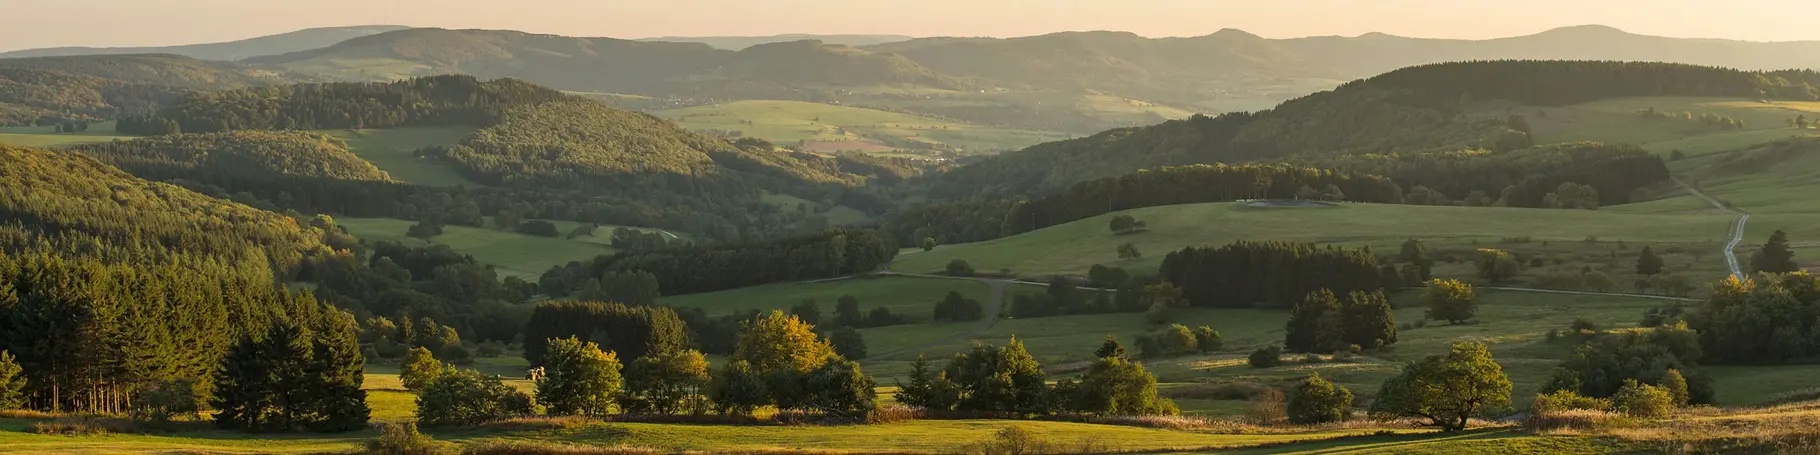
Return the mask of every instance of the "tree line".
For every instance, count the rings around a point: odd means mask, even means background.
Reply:
[[[899,250],[891,233],[879,230],[843,228],[817,234],[760,243],[685,246],[661,250],[624,252],[553,268],[540,278],[540,287],[545,290],[574,289],[606,273],[642,271],[655,275],[663,292],[672,295],[717,291],[764,284],[832,277],[873,270],[891,261]]]
[[[1183,297],[1193,305],[1205,307],[1252,308],[1261,305],[1279,308],[1288,308],[1312,293],[1326,289],[1336,295],[1350,295],[1354,292],[1374,292],[1382,289],[1384,282],[1376,256],[1368,251],[1282,242],[1257,242],[1241,241],[1221,247],[1190,247],[1167,254],[1161,267],[1160,276],[1180,287]]]
[[[115,128],[125,134],[150,135],[258,130],[362,129],[405,126],[484,125],[495,123],[500,112],[508,106],[566,99],[563,93],[520,81],[508,79],[484,82],[466,74],[417,78],[387,83],[322,83],[243,88],[218,92],[189,94],[151,115],[122,117]]]

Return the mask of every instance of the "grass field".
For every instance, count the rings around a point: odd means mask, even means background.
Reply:
[[[1685,180],[1701,188],[1703,192],[1752,214],[1741,249],[1740,260],[1748,260],[1748,251],[1763,242],[1776,229],[1786,230],[1795,244],[1811,248],[1820,240],[1820,200],[1810,196],[1820,193],[1820,139],[1802,139],[1773,143],[1696,156],[1670,163],[1671,170]],[[1706,202],[1691,196],[1681,197],[1611,208],[1615,211],[1662,214],[1681,212],[1688,207],[1698,207]],[[1811,266],[1819,266],[1813,253],[1803,256],[1798,252],[1798,259]]]
[[[835,205],[827,211],[815,214],[825,217],[829,226],[860,224],[872,221],[872,217],[861,211],[850,207],[839,205]],[[817,203],[791,195],[772,193],[765,193],[760,196],[760,201],[777,207],[786,211],[798,210],[799,206],[815,207]]]
[[[427,147],[454,144],[472,133],[475,128],[459,126],[443,127],[418,127],[368,130],[324,130],[318,132],[339,138],[347,143],[349,150],[389,174],[395,180],[429,186],[481,186],[464,177],[448,166],[419,158],[414,154],[417,150]]]
[[[1820,130],[1797,130],[1786,125],[1786,120],[1802,115],[1820,119],[1820,103],[1779,101],[1768,102],[1730,98],[1694,97],[1635,97],[1603,100],[1564,107],[1516,108],[1511,111],[1524,114],[1530,122],[1537,143],[1551,143],[1585,141],[1632,143],[1665,155],[1676,150],[1694,156],[1736,149],[1793,136],[1820,135]],[[1654,108],[1660,112],[1690,112],[1696,115],[1710,113],[1743,121],[1746,127],[1742,130],[1715,128],[1693,122],[1646,118],[1636,115],[1637,110]]]
[[[1620,257],[1643,244],[1684,244],[1690,255],[1685,264],[1717,270],[1724,262],[1716,257],[1726,238],[1732,216],[1722,213],[1646,214],[1605,210],[1600,211],[1358,204],[1345,204],[1336,208],[1255,208],[1236,203],[1213,203],[1148,208],[1124,211],[1149,224],[1149,232],[1114,236],[1107,227],[1111,214],[985,242],[941,246],[930,252],[903,256],[893,267],[897,271],[930,273],[941,270],[953,259],[967,260],[976,270],[993,271],[1007,268],[1020,275],[1082,274],[1094,264],[1121,266],[1133,271],[1154,271],[1166,253],[1187,246],[1223,245],[1238,240],[1275,240],[1372,247],[1376,252],[1392,251],[1408,238],[1423,239],[1432,251],[1457,251],[1462,261],[1470,261],[1469,252],[1484,246],[1514,250],[1535,249],[1535,254],[1588,261],[1621,248]],[[1120,261],[1115,248],[1124,242],[1134,243],[1145,256],[1140,260]],[[1438,273],[1467,270],[1463,264],[1441,264]],[[1530,244],[1500,244],[1504,238],[1531,237]],[[1714,265],[1691,257],[1701,254],[1722,264]],[[1582,243],[1593,236],[1601,242],[1595,246]]]
[[[1067,138],[1066,134],[988,127],[904,113],[809,102],[757,100],[736,102],[663,111],[654,114],[695,130],[739,131],[745,135],[781,144],[799,144],[806,150],[824,152],[853,150],[871,151],[927,149],[942,146],[973,152],[1016,150],[1039,143]],[[919,147],[905,147],[894,143],[927,144]]]
[[[361,218],[341,217],[336,222],[355,236],[367,241],[390,240],[413,246],[447,245],[456,251],[474,257],[478,262],[493,265],[501,276],[515,276],[533,281],[553,267],[614,252],[604,237],[613,227],[604,227],[596,233],[596,237],[572,239],[542,237],[493,229],[450,225],[444,226],[444,234],[433,238],[428,242],[406,236],[405,231],[416,222],[389,218]],[[559,223],[559,232],[566,232],[562,227]]]
[[[133,137],[118,135],[114,129],[114,121],[93,123],[87,132],[56,133],[53,126],[33,127],[0,127],[0,143],[24,147],[47,147],[104,142],[120,139],[129,139]]]

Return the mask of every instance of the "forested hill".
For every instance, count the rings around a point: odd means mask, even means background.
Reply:
[[[0,217],[10,221],[0,228],[0,250],[12,254],[53,254],[132,264],[160,264],[175,261],[246,265],[249,271],[283,275],[295,272],[305,254],[320,247],[321,234],[307,231],[290,218],[202,195],[179,187],[143,180],[89,157],[79,154],[17,148],[0,145]]]
[[[281,176],[293,176],[340,180],[390,180],[386,173],[350,152],[341,140],[314,133],[295,132],[241,131],[237,132],[170,135],[73,147],[72,150],[94,157],[141,177],[153,180],[192,178],[197,174],[234,176],[245,179],[269,179]]]
[[[0,126],[44,124],[66,120],[89,121],[111,119],[126,115],[143,115],[191,90],[234,88],[294,82],[297,77],[225,63],[205,62],[185,57],[165,55],[131,55],[0,59]]]
[[[633,93],[696,95],[699,90],[777,94],[819,85],[854,86],[883,85],[911,85],[959,89],[957,83],[898,56],[812,41],[764,44],[737,51],[717,49],[701,43],[646,42],[606,38],[583,38],[489,30],[412,29],[359,38],[321,49],[250,59],[249,63],[351,79],[382,79],[452,73],[472,74],[484,78],[517,78],[567,90]]]
[[[1230,163],[1290,157],[1458,151],[1468,149],[1506,151],[1531,146],[1526,121],[1520,117],[1465,115],[1476,104],[1499,99],[1518,104],[1562,104],[1614,97],[1673,95],[1763,97],[1805,100],[1820,98],[1820,73],[1808,71],[1756,72],[1663,63],[1544,61],[1495,61],[1440,64],[1403,69],[1284,103],[1270,111],[1184,119],[1147,127],[1116,130],[1085,138],[1045,144],[987,159],[944,175],[934,183],[936,197],[1042,195],[1081,181],[1115,176],[1158,166],[1221,162]]]
[[[365,26],[331,27],[306,29],[287,33],[216,43],[153,47],[68,47],[32,49],[0,53],[0,58],[100,55],[150,54],[168,54],[215,61],[234,61],[257,56],[272,55],[326,47],[349,39],[408,28],[403,26],[370,25]]]
[[[188,132],[217,132],[252,129],[259,130],[374,128],[406,126],[457,125],[483,126],[497,122],[499,114],[508,107],[565,99],[560,92],[515,80],[480,81],[470,76],[440,76],[385,83],[331,83],[257,87],[190,95],[150,116],[123,118],[116,129],[124,133],[149,135]]]

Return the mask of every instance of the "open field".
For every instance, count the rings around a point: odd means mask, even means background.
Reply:
[[[1636,97],[1611,99],[1569,106],[1536,108],[1528,107],[1512,108],[1511,112],[1523,113],[1531,124],[1537,143],[1551,143],[1585,141],[1633,143],[1664,155],[1679,150],[1690,157],[1740,148],[1793,136],[1820,135],[1820,130],[1798,130],[1788,126],[1785,121],[1801,115],[1820,119],[1820,103],[1779,101],[1769,102],[1731,98],[1691,97]],[[1746,123],[1743,130],[1719,128],[1682,120],[1644,118],[1635,112],[1650,108],[1663,112],[1689,112],[1697,116],[1707,113],[1738,119]]]
[[[46,147],[105,142],[117,139],[129,139],[133,137],[118,135],[114,129],[114,121],[92,123],[87,131],[64,133],[56,133],[53,126],[0,127],[0,143],[24,147]]]
[[[872,217],[862,211],[842,205],[834,205],[825,212],[815,214],[825,217],[828,225],[833,226],[866,223],[872,221]],[[777,207],[786,211],[798,210],[798,206],[807,207],[812,211],[818,203],[787,194],[765,193],[760,196],[760,201]]]
[[[472,133],[475,128],[459,126],[442,127],[416,127],[363,130],[324,130],[318,132],[342,139],[347,143],[349,150],[389,174],[395,180],[429,186],[479,186],[445,165],[418,158],[415,154],[417,150],[427,147],[454,144]]]
[[[784,145],[796,144],[807,150],[823,152],[909,150],[947,148],[976,152],[1014,150],[1039,143],[1067,138],[1066,134],[1058,133],[988,127],[910,114],[818,103],[791,101],[738,101],[729,103],[662,111],[654,114],[694,130],[739,131],[745,135]]]
[[[587,240],[543,237],[493,229],[451,225],[444,226],[444,233],[427,242],[404,235],[413,221],[386,218],[345,218],[337,218],[337,223],[357,237],[367,241],[390,240],[413,246],[447,245],[456,251],[473,257],[479,262],[495,266],[501,276],[515,276],[533,281],[554,266],[587,259],[614,252],[604,237],[613,228],[603,226],[594,239]]]
[[[1811,242],[1820,241],[1820,200],[1810,196],[1820,193],[1820,139],[1801,139],[1758,145],[1692,157],[1670,163],[1671,169],[1684,180],[1711,196],[1752,214],[1740,251],[1740,260],[1748,260],[1748,251],[1759,245],[1776,229],[1786,230],[1795,244],[1813,246]],[[1632,213],[1668,214],[1681,212],[1687,207],[1705,202],[1691,196],[1673,198],[1617,207],[1608,210]],[[1803,257],[1797,253],[1803,262],[1818,259],[1811,254]]]
[[[1498,248],[1545,257],[1549,267],[1533,268],[1536,273],[1555,266],[1553,259],[1563,259],[1561,266],[1607,263],[1610,273],[1625,273],[1624,255],[1633,255],[1644,245],[1681,244],[1689,257],[1679,261],[1670,258],[1670,267],[1691,267],[1690,272],[1713,271],[1712,280],[1722,276],[1723,260],[1718,257],[1733,217],[1724,213],[1641,214],[1604,209],[1599,211],[1363,204],[1347,204],[1334,208],[1254,208],[1231,202],[1144,208],[1106,215],[985,242],[941,246],[930,252],[905,255],[892,268],[906,272],[937,272],[953,259],[967,260],[977,271],[1008,269],[1017,275],[1082,274],[1095,263],[1123,267],[1134,272],[1153,272],[1167,253],[1185,246],[1223,245],[1239,240],[1281,240],[1371,248],[1379,252],[1393,252],[1407,238],[1422,239],[1441,263],[1436,271],[1443,276],[1470,271],[1471,252],[1479,248]],[[1111,217],[1128,213],[1150,225],[1147,232],[1115,236],[1106,226]],[[1135,244],[1145,256],[1140,260],[1120,261],[1115,248],[1126,241]],[[1505,238],[1529,237],[1526,243],[1506,243]],[[1446,254],[1451,252],[1460,263],[1446,263]],[[1599,243],[1584,243],[1591,237]]]

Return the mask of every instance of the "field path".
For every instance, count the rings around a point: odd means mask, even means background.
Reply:
[[[1694,195],[1703,199],[1716,208],[1728,211],[1740,215],[1732,228],[1731,237],[1723,252],[1732,276],[1742,279],[1746,276],[1743,273],[1739,262],[1734,251],[1743,239],[1745,227],[1751,215],[1731,207],[1720,201],[1706,194],[1677,178],[1671,178],[1674,182]]]

